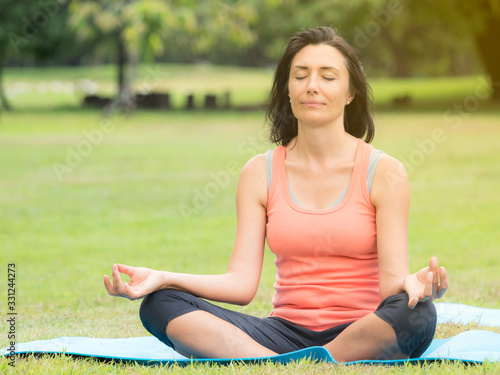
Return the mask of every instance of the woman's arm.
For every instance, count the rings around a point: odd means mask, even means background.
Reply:
[[[395,159],[390,157],[383,157],[376,168],[373,180],[371,195],[372,202],[376,209],[377,246],[379,262],[380,293],[382,298],[404,291],[403,286],[403,279],[409,275],[408,256],[408,246],[407,241],[410,195],[408,177],[403,165]]]
[[[261,274],[264,252],[267,193],[267,178],[264,155],[258,155],[247,163],[241,173],[236,196],[237,216],[236,238],[228,268],[226,274],[216,275],[197,275],[177,273],[117,265],[113,265],[113,284],[105,274],[104,283],[110,295],[136,299],[141,298],[153,291],[170,288],[184,291],[200,297],[216,301],[243,305],[248,303],[255,297]],[[120,278],[120,272],[130,276],[130,283],[123,283]]]
[[[383,157],[379,163],[374,176],[371,195],[372,202],[376,209],[377,241],[379,264],[380,294],[382,298],[406,291],[410,298],[409,307],[413,307],[419,302],[442,297],[448,286],[446,271],[443,266],[439,269],[437,259],[433,257],[429,263],[429,266],[412,275],[409,274],[408,260],[408,222],[410,202],[410,194],[408,178],[405,168],[399,161],[390,157]]]

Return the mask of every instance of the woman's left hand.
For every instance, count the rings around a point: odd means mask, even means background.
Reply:
[[[140,267],[132,267],[120,264],[114,264],[112,271],[112,284],[110,278],[106,275],[104,275],[104,284],[110,296],[124,297],[133,300],[139,299],[161,288],[161,281],[159,276],[159,272],[148,268]],[[127,283],[124,283],[121,279],[120,274],[122,273],[129,276],[131,280]]]
[[[428,266],[413,274],[406,277],[403,283],[405,290],[409,297],[408,307],[412,309],[420,302],[430,301],[442,297],[448,288],[448,282],[446,270],[444,267],[438,267],[438,261],[436,257],[432,257]]]

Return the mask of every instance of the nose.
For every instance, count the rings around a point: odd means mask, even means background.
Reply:
[[[313,76],[312,75],[308,81],[307,92],[309,94],[317,94],[318,92],[318,88],[317,81],[316,77]]]

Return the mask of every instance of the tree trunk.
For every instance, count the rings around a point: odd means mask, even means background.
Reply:
[[[127,53],[125,44],[122,36],[120,32],[117,38],[117,55],[118,75],[117,80],[118,78],[118,97],[122,96],[126,79],[125,78],[125,72],[127,61]]]
[[[0,51],[0,97],[1,107],[6,110],[10,110],[12,109],[5,94],[3,83],[3,74],[4,62],[3,58],[4,54],[3,51]]]
[[[387,46],[391,52],[394,59],[394,68],[390,75],[391,77],[396,78],[406,77],[410,76],[410,63],[409,59],[408,52],[405,47],[406,40],[403,39],[403,43],[398,43],[388,31],[384,28],[382,28],[381,35],[385,41]]]
[[[139,55],[128,49],[120,31],[117,36],[117,64],[118,70],[117,74],[118,86],[118,92],[116,98],[109,103],[104,109],[103,114],[104,117],[108,117],[118,111],[128,115],[136,106],[135,96],[132,91],[132,84],[136,77],[138,62],[138,56]]]
[[[482,33],[478,34],[475,40],[478,51],[482,59],[486,73],[490,76],[492,93],[491,99],[497,102],[500,102],[500,44],[498,40],[500,33],[500,16],[491,14],[485,21],[485,27]]]

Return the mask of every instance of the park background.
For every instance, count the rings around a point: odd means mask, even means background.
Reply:
[[[9,346],[7,315],[8,264],[15,264],[16,342],[65,336],[124,337],[147,335],[137,315],[139,303],[108,297],[102,283],[102,275],[110,272],[113,262],[190,273],[224,273],[231,252],[235,229],[235,192],[240,169],[251,157],[273,147],[267,140],[265,106],[275,66],[284,42],[299,29],[325,25],[335,27],[357,51],[374,92],[375,146],[402,161],[408,170],[412,195],[409,235],[411,271],[417,271],[435,254],[449,272],[451,287],[443,300],[500,309],[499,245],[500,221],[500,167],[498,161],[500,146],[500,1],[430,0],[303,1],[291,0],[207,1],[171,0],[107,1],[1,0],[0,9],[0,259],[5,273],[0,280],[3,296],[0,347]],[[63,357],[17,359],[14,370],[0,359],[0,371],[24,373],[161,373],[164,369],[130,365],[112,365]],[[231,366],[221,371],[244,373],[302,372],[383,373],[383,368],[332,367],[304,362],[287,366]],[[274,276],[273,257],[268,249],[258,294],[250,306],[230,308],[261,316],[269,314]],[[437,338],[448,337],[464,330],[493,328],[448,324],[438,326]],[[457,364],[425,365],[425,372],[465,373],[468,369]],[[184,372],[216,372],[221,370],[195,364]],[[396,369],[402,373],[415,371],[415,366]],[[498,364],[480,371],[499,371]]]

